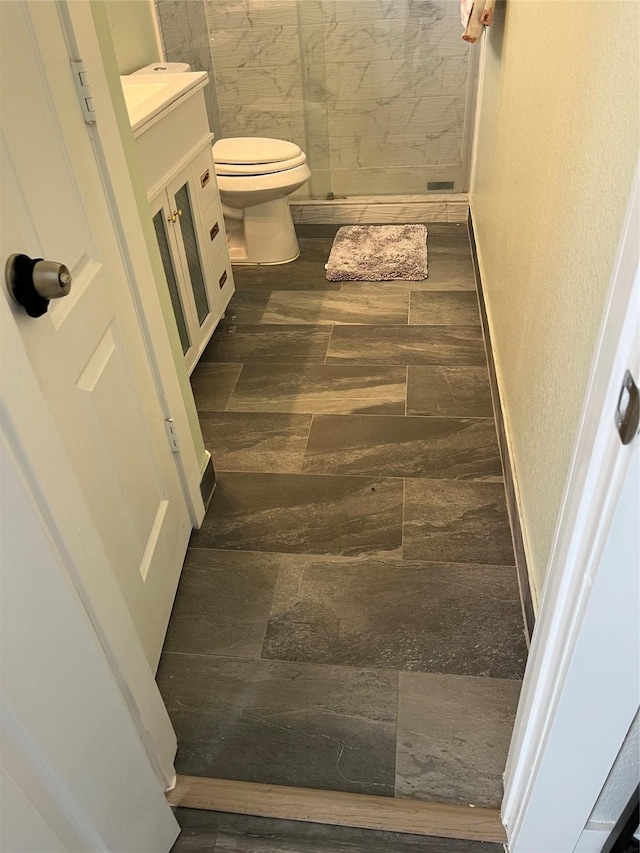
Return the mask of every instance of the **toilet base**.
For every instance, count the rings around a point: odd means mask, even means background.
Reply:
[[[241,219],[225,217],[225,224],[231,264],[263,265],[275,265],[289,263],[297,258],[300,252],[287,198],[281,198],[275,200],[245,208]],[[223,196],[223,202],[229,203]]]

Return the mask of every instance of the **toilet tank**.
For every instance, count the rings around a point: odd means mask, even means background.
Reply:
[[[165,63],[159,62],[150,64],[132,73],[135,75],[141,74],[164,73],[182,73],[191,71],[191,67],[188,63],[176,62],[169,62]]]

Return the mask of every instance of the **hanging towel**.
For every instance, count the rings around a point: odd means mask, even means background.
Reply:
[[[474,43],[481,37],[484,26],[490,26],[493,19],[495,0],[461,0],[461,20],[465,30],[461,38],[470,43]]]

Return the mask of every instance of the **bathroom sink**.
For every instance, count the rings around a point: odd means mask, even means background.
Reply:
[[[134,132],[139,131],[155,118],[165,109],[181,100],[188,93],[192,93],[202,88],[208,81],[207,72],[188,72],[176,74],[144,74],[120,76],[130,122]]]

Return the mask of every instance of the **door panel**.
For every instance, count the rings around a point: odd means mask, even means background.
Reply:
[[[51,304],[48,314],[33,320],[15,305],[13,311],[30,358],[44,392],[152,667],[157,664],[191,527],[184,495],[165,431],[164,418],[98,167],[89,127],[84,123],[55,3],[46,2],[2,4],[2,163],[3,169],[2,258],[16,252],[66,263],[74,279],[70,295]]]

